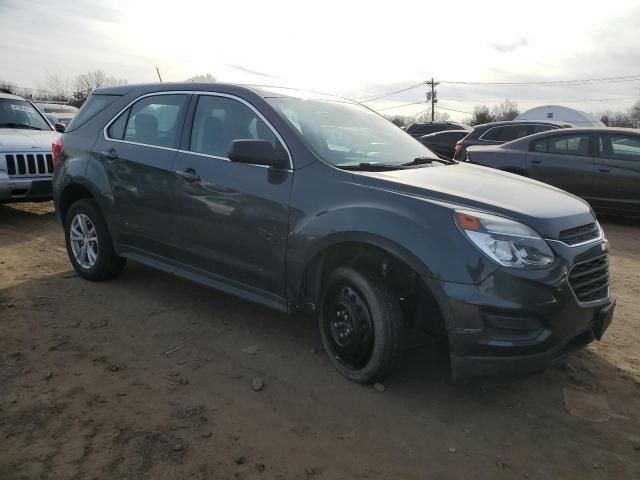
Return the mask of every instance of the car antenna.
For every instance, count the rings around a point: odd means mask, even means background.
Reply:
[[[163,82],[158,66],[155,66],[156,70],[160,83],[162,83]]]

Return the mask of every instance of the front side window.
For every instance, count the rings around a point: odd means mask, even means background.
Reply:
[[[564,136],[559,136],[548,139],[548,153],[555,154],[568,155],[589,156],[589,135],[566,135]]]
[[[52,129],[41,113],[28,101],[16,99],[2,98],[0,101],[0,128],[28,129],[35,130],[42,130],[51,131]]]
[[[363,106],[346,102],[329,100],[317,100],[282,97],[267,98],[267,100],[283,119],[289,123],[300,135],[305,144],[321,159],[334,166],[343,167],[357,166],[363,163],[397,166],[410,162],[419,157],[436,158],[432,152],[417,140],[387,120]]]
[[[177,148],[181,126],[180,120],[186,103],[187,96],[182,94],[156,95],[143,98],[135,103],[118,117],[109,127],[108,132],[110,138],[148,145],[172,148]]]
[[[620,160],[625,160],[640,161],[640,137],[621,135],[601,135],[599,141],[599,157]]]
[[[282,148],[276,136],[266,123],[250,108],[239,101],[227,97],[206,95],[201,95],[198,100],[194,118],[190,141],[189,151],[226,158],[232,141],[242,139],[259,139],[268,141],[276,148]]]

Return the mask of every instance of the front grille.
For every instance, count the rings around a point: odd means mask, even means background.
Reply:
[[[606,299],[609,293],[609,264],[607,254],[594,259],[576,264],[569,274],[569,283],[575,295],[579,302],[583,303]]]
[[[592,223],[559,232],[559,240],[570,246],[576,245],[587,241],[596,239],[600,236],[600,232],[596,223]]]
[[[48,153],[38,153],[30,154],[13,153],[11,154],[5,154],[5,158],[7,169],[7,174],[12,177],[25,176],[53,175],[53,167],[52,154]]]

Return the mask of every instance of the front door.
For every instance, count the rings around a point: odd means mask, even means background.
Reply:
[[[629,213],[640,214],[640,135],[626,134],[614,134],[600,135],[598,142],[598,155],[596,159],[596,197],[597,207],[623,211]]]
[[[527,154],[527,162],[528,172],[532,178],[557,187],[588,200],[594,197],[594,159],[590,134],[586,133],[577,134],[562,134],[544,138],[533,141]]]
[[[194,272],[245,290],[254,289],[257,295],[271,297],[276,303],[283,303],[285,296],[285,259],[289,212],[289,201],[293,175],[293,170],[279,170],[257,165],[230,162],[227,156],[230,144],[235,139],[262,139],[270,141],[276,148],[283,148],[281,140],[254,107],[239,98],[220,94],[199,94],[193,113],[193,124],[188,141],[183,140],[183,149],[177,155],[174,168],[176,175],[173,206],[176,258]]]
[[[171,204],[174,179],[173,167],[189,95],[172,93],[145,96],[135,102],[107,126],[106,135],[100,136],[93,149],[93,156],[103,164],[109,178],[117,218],[114,223],[117,227],[113,233],[115,241],[123,248],[130,248],[170,259],[173,253],[171,233]]]

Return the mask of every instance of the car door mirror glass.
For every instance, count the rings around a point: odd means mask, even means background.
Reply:
[[[66,127],[63,123],[57,122],[56,122],[54,126],[55,130],[60,133],[64,133],[66,129]]]

